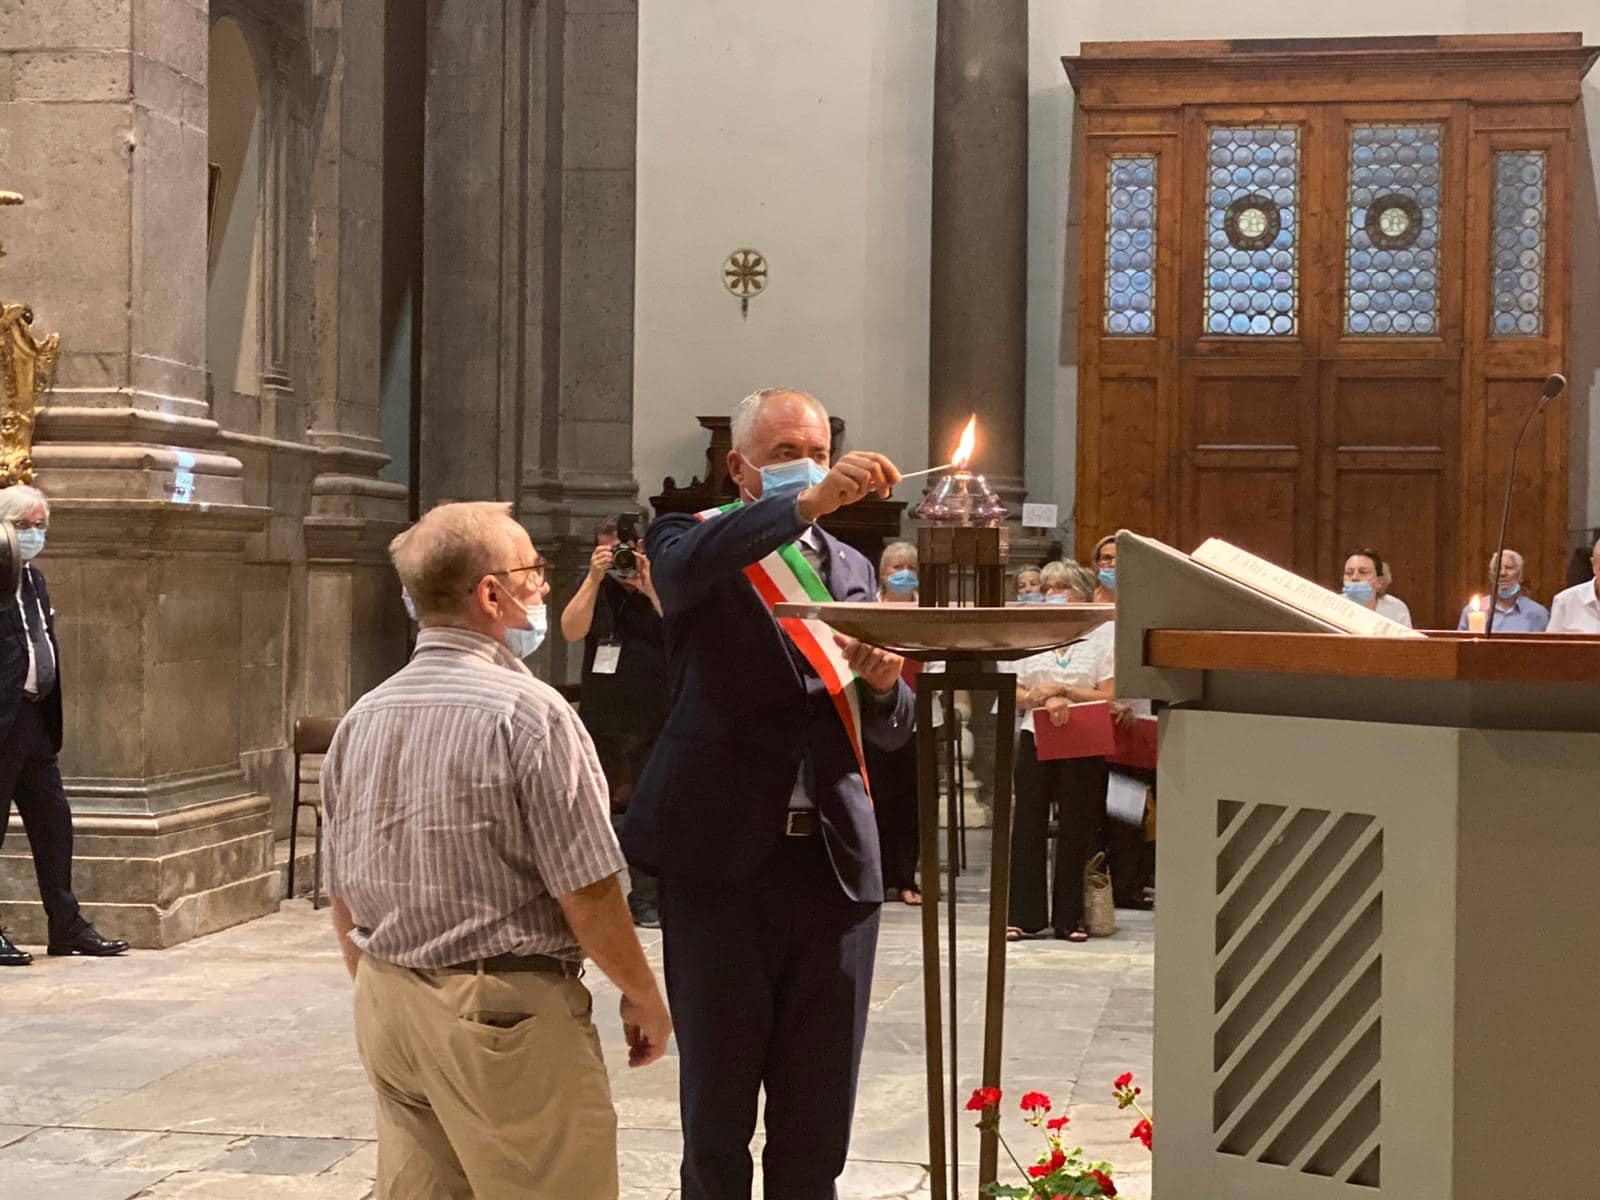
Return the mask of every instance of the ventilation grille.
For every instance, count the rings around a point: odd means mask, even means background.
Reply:
[[[1380,1184],[1382,828],[1372,815],[1223,801],[1218,806],[1215,948],[1213,1129],[1218,1152],[1354,1185],[1375,1188]]]

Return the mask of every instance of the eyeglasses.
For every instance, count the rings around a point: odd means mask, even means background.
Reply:
[[[548,567],[548,562],[541,557],[531,564],[507,569],[492,573],[498,575],[511,576],[524,573],[531,573],[535,583],[543,583]]]

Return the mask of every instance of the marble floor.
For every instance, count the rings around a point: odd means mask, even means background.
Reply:
[[[348,985],[323,914],[297,900],[276,915],[165,951],[133,952],[117,962],[39,957],[33,966],[0,971],[0,1036],[7,1067],[0,1075],[0,1194],[11,1200],[121,1200],[181,1197],[214,1200],[361,1200],[371,1194],[376,1149],[371,1096],[351,1038]],[[1035,940],[1010,947],[1004,1084],[1011,1098],[1035,1088],[1070,1106],[1078,1143],[1117,1166],[1121,1194],[1140,1200],[1149,1194],[1149,1156],[1127,1136],[1132,1123],[1110,1100],[1111,1080],[1123,1070],[1151,1074],[1153,934],[1150,914],[1122,912],[1120,933],[1082,946]],[[839,1191],[846,1200],[926,1196],[926,1131],[918,916],[912,908],[886,906],[851,1159]],[[637,1072],[626,1069],[614,989],[590,976],[622,1126],[621,1157],[626,1200],[673,1197],[679,1148],[675,1058]],[[969,876],[958,904],[958,1024],[964,1090],[975,1084],[981,1036],[983,881]],[[969,1197],[977,1135],[965,1127],[960,1160]],[[1007,1125],[1025,1152],[1032,1144],[1008,1099]],[[659,934],[646,932],[646,948],[659,966]]]

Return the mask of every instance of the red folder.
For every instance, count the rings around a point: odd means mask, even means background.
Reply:
[[[1113,764],[1146,769],[1155,769],[1157,765],[1158,733],[1158,719],[1153,716],[1138,716],[1129,728],[1114,728],[1115,750],[1108,757],[1108,761]]]
[[[1053,725],[1046,709],[1034,710],[1033,719],[1037,758],[1042,761],[1111,755],[1117,746],[1108,702],[1100,701],[1069,705],[1069,721],[1063,726]]]

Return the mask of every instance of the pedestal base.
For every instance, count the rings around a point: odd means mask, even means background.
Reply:
[[[154,815],[78,812],[74,816],[75,844],[73,886],[86,917],[107,937],[126,939],[137,948],[162,948],[276,911],[283,888],[274,867],[269,797],[257,793],[225,796]],[[46,939],[45,917],[39,901],[30,850],[20,820],[14,813],[0,860],[0,922],[16,942],[41,945]]]

